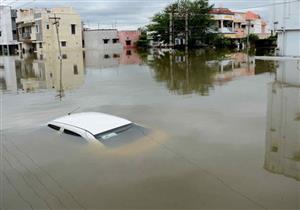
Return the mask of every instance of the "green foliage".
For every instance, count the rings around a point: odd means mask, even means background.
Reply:
[[[256,41],[260,39],[259,38],[258,35],[254,34],[250,34],[249,36],[249,40],[251,45],[255,44]]]
[[[208,34],[208,29],[214,25],[214,22],[211,18],[209,12],[212,8],[212,6],[209,6],[208,0],[180,0],[175,3],[173,3],[168,6],[162,11],[156,14],[152,18],[152,23],[146,27],[148,31],[155,31],[154,38],[155,41],[162,41],[165,43],[169,43],[169,29],[170,13],[173,13],[174,28],[173,29],[175,36],[180,33],[184,33],[185,29],[185,14],[188,13],[189,27],[189,46],[196,46],[198,41],[205,42],[206,38]]]
[[[142,28],[138,29],[141,31],[141,34],[138,41],[136,42],[136,46],[139,48],[148,48],[149,46],[149,40],[147,38],[147,34],[146,29]]]
[[[217,48],[234,48],[236,47],[234,42],[235,41],[229,38],[224,37],[222,34],[211,34],[208,41],[209,45],[214,46]]]

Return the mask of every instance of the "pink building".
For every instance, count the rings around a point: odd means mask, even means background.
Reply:
[[[141,32],[137,30],[131,30],[129,31],[119,31],[118,34],[120,43],[122,44],[124,48],[132,48],[136,47],[136,42],[138,41],[141,34]]]

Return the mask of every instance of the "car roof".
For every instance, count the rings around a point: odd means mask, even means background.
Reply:
[[[110,130],[118,128],[132,123],[132,122],[122,118],[107,114],[96,112],[85,112],[83,113],[77,113],[58,118],[48,123],[49,124],[56,124],[54,123],[64,124],[76,127],[87,131],[94,135],[109,131]]]

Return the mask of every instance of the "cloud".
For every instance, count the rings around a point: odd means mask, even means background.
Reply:
[[[113,27],[116,23],[117,28],[122,29],[135,29],[148,23],[151,16],[161,10],[167,5],[175,1],[169,0],[50,0],[4,0],[5,4],[11,3],[12,6],[17,7],[39,7],[46,8],[53,7],[70,6],[74,8],[81,16],[86,25],[86,26],[93,27],[109,28]],[[216,7],[227,7],[234,10],[241,10],[249,8],[249,6],[254,7],[268,3],[271,0],[259,0],[255,1],[249,0],[210,0],[210,4],[215,4]],[[253,9],[262,15],[263,17],[268,18],[267,9],[258,7]]]

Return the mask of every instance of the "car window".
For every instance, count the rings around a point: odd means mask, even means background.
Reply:
[[[118,134],[123,132],[131,128],[132,128],[133,124],[132,122],[131,124],[130,124],[116,128],[105,132],[101,133],[95,135],[95,138],[99,140],[104,139],[108,139],[118,135]]]
[[[65,130],[63,131],[66,135],[67,134],[75,136],[81,137],[81,135],[77,133],[67,129],[63,129]]]
[[[55,130],[59,131],[60,129],[60,127],[58,126],[56,126],[52,124],[48,124],[48,128],[49,127]]]

